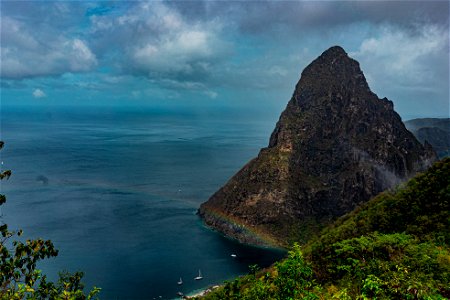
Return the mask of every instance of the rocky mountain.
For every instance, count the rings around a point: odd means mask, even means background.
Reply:
[[[358,62],[349,57],[342,47],[335,46],[327,50],[304,69],[292,97],[281,115],[271,136],[268,147],[261,149],[257,157],[248,163],[200,207],[199,214],[208,226],[242,242],[254,244],[286,244],[293,240],[306,241],[311,235],[336,218],[350,211],[382,191],[395,185],[428,167],[437,157],[429,144],[421,145],[405,127],[399,115],[394,111],[392,102],[385,98],[379,99],[369,88]]]
[[[430,143],[440,158],[442,158],[446,156],[450,156],[450,118],[423,118],[419,119],[415,119],[411,120],[405,122],[405,126],[413,133],[420,142],[424,144],[426,140],[426,142]]]

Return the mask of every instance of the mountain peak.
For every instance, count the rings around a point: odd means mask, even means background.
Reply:
[[[338,94],[342,95],[351,93],[360,96],[364,98],[373,94],[370,89],[358,62],[350,57],[341,46],[333,46],[325,51],[305,68],[302,73],[299,81],[296,86],[293,97],[293,103],[302,106],[309,104],[304,100],[308,99],[312,100],[326,98],[333,101],[332,96]],[[314,97],[310,96],[314,93]]]
[[[340,46],[336,45],[331,47],[322,53],[321,57],[328,57],[332,56],[336,57],[341,56],[343,55],[348,56],[345,50]]]
[[[405,127],[399,115],[394,111],[392,102],[385,98],[381,99],[371,92],[358,62],[349,57],[342,47],[334,46],[324,52],[304,69],[290,101],[280,117],[270,138],[269,147],[261,149],[258,156],[246,165],[223,187],[201,206],[199,212],[207,224],[230,236],[249,243],[265,243],[244,230],[256,231],[285,243],[292,239],[305,241],[315,231],[335,218],[343,215],[380,192],[397,184],[429,166],[436,157],[432,150],[423,147]],[[229,219],[216,216],[232,217],[233,225],[225,221]]]

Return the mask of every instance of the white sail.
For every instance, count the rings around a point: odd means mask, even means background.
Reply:
[[[203,278],[201,272],[201,270],[199,270],[199,272],[198,276],[193,279],[198,280],[204,279]]]

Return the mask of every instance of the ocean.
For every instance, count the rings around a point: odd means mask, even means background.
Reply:
[[[91,107],[1,107],[1,140],[5,141],[5,147],[0,153],[3,170],[11,169],[13,174],[9,180],[1,182],[1,193],[7,195],[7,203],[1,207],[1,220],[9,225],[10,229],[23,229],[25,237],[51,239],[59,251],[58,257],[43,261],[39,266],[52,279],[56,279],[58,271],[84,271],[86,288],[97,286],[102,288],[100,299],[174,299],[178,291],[186,293],[228,280],[248,272],[248,265],[268,266],[285,255],[282,251],[246,246],[226,238],[204,226],[196,214],[198,206],[206,200],[263,147],[267,146],[269,137],[278,116],[211,108],[203,110],[146,109]],[[198,281],[194,280],[200,269],[205,279]],[[181,276],[184,285],[176,285]]]

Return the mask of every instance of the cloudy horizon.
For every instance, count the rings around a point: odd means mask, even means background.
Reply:
[[[284,107],[290,97],[304,67],[331,46],[341,45],[353,59],[358,60],[371,88],[380,98],[386,97],[394,102],[396,111],[405,119],[416,117],[449,117],[449,1],[414,2],[410,1],[262,1],[247,2],[195,1],[128,2],[28,1],[1,1],[1,105],[114,105],[149,106],[170,103],[174,105],[212,105],[225,106],[254,105]]]

